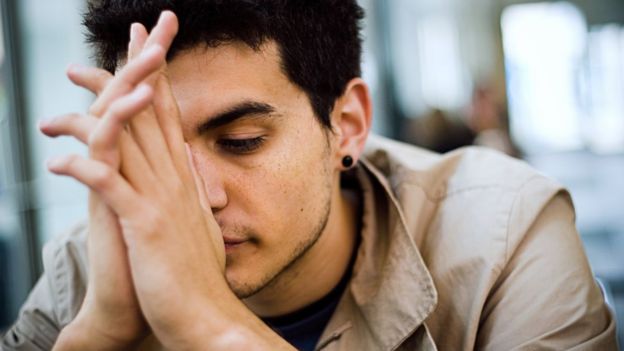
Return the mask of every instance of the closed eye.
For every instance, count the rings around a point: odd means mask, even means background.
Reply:
[[[251,153],[261,147],[267,138],[263,136],[258,136],[260,137],[241,139],[221,139],[217,141],[218,146],[225,151],[235,154],[246,154]]]

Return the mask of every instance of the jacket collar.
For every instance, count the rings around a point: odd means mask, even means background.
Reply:
[[[423,220],[414,230],[422,230],[429,224],[425,222],[429,217],[420,214],[431,212],[433,205],[423,194],[410,194],[410,190],[396,188],[400,183],[393,179],[394,174],[392,170],[400,167],[382,154],[369,154],[367,159],[363,157],[356,171],[362,190],[364,202],[361,241],[353,271],[353,276],[349,286],[319,343],[320,348],[338,338],[346,338],[340,342],[349,345],[349,349],[371,349],[371,345],[380,350],[391,350],[396,348],[408,337],[413,334],[437,305],[437,293],[431,276],[409,231],[405,221]],[[402,193],[409,202],[411,216],[407,219],[402,205],[395,194]],[[351,332],[342,334],[347,330],[353,328]],[[395,182],[395,189],[390,185]]]

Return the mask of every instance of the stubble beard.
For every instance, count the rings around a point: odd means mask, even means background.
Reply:
[[[228,282],[232,290],[239,299],[245,299],[251,297],[264,289],[268,289],[279,284],[282,277],[316,244],[324,231],[328,223],[331,211],[332,203],[332,186],[331,173],[327,163],[323,169],[326,180],[325,189],[326,197],[323,207],[323,211],[316,224],[308,234],[304,236],[305,240],[298,243],[294,250],[292,250],[289,258],[284,263],[281,268],[265,274],[258,282],[254,284],[250,282],[241,282],[236,286]],[[324,157],[329,157],[331,149],[328,136],[327,131],[323,131],[326,133],[326,143],[324,153]]]
[[[245,299],[250,297],[265,289],[277,284],[281,277],[294,265],[316,244],[326,227],[329,219],[331,208],[331,194],[324,205],[323,214],[309,235],[305,236],[306,240],[299,243],[291,253],[285,264],[279,269],[273,272],[269,272],[255,284],[248,282],[235,286],[229,284],[232,290],[239,299]]]

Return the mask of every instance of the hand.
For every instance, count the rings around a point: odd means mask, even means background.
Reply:
[[[85,344],[97,345],[98,349],[118,350],[132,348],[140,342],[147,332],[147,325],[141,313],[131,277],[126,249],[117,217],[95,192],[91,191],[89,195],[89,233],[87,241],[87,248],[89,255],[88,275],[89,279],[85,300],[76,318],[63,332],[61,338],[78,347]],[[127,113],[135,113],[146,107],[151,99],[151,88],[134,84],[123,86],[113,83],[113,77],[107,71],[73,66],[68,72],[69,77],[80,86],[86,83],[85,76],[96,77],[98,89],[91,86],[99,96],[90,110],[90,116],[69,115],[41,125],[42,131],[51,136],[73,134],[85,143],[91,136],[90,131],[108,108],[122,110],[124,105],[132,107]],[[157,47],[137,58],[135,64],[127,66],[118,74],[133,82],[140,82],[160,68],[164,60],[165,49]],[[89,150],[91,158],[107,163],[112,168],[119,169],[119,154],[108,152],[99,145],[91,144]],[[147,34],[135,31],[133,46],[143,45]],[[168,45],[172,36],[156,32],[154,36],[160,34],[160,46]],[[122,96],[123,98],[113,104],[111,103]],[[139,56],[135,49],[134,56]]]
[[[100,97],[112,95],[120,96],[105,109],[102,120],[84,122],[92,127],[82,129],[78,126],[59,133],[85,138],[91,148],[97,146],[107,160],[120,160],[121,173],[107,162],[95,158],[63,157],[51,162],[48,167],[52,172],[73,177],[97,193],[118,217],[127,249],[132,280],[142,312],[155,335],[166,347],[178,349],[228,349],[253,345],[254,349],[291,348],[243,305],[230,290],[224,276],[224,248],[220,230],[208,206],[202,207],[200,202],[203,186],[196,187],[192,164],[182,136],[177,107],[168,83],[164,64],[159,73],[146,81],[154,88],[153,106],[143,109],[137,98],[133,103],[120,103],[125,97],[110,90],[109,86],[133,86],[137,82],[125,82],[126,77],[119,75],[106,85]],[[97,78],[87,76],[83,85],[100,89]],[[170,13],[164,13],[163,18],[176,18]],[[167,27],[168,21],[164,21],[158,25]]]
[[[135,284],[147,297],[142,302],[153,315],[173,304],[157,297],[163,286],[176,287],[179,273],[159,275],[158,272],[168,268],[162,264],[168,261],[157,259],[159,251],[146,253],[146,257],[134,260],[133,271],[140,271],[132,282],[126,251],[126,244],[135,255],[147,247],[146,242],[133,244],[136,238],[143,239],[158,230],[166,229],[170,237],[178,231],[203,236],[198,240],[176,240],[173,245],[182,243],[186,246],[176,251],[178,261],[190,252],[197,251],[192,257],[195,262],[201,262],[206,255],[212,252],[215,259],[213,269],[223,286],[222,290],[230,293],[223,278],[224,260],[223,244],[219,228],[211,214],[207,215],[199,204],[194,174],[188,164],[189,160],[179,126],[177,108],[164,75],[158,74],[146,80],[147,76],[155,74],[153,60],[148,66],[145,61],[145,52],[134,62],[132,57],[138,55],[144,47],[150,51],[150,41],[158,41],[159,33],[165,33],[163,41],[170,43],[177,28],[177,23],[172,15],[165,13],[148,39],[144,28],[139,25],[132,26],[133,40],[130,45],[128,65],[114,78],[97,69],[70,69],[70,78],[76,83],[98,94],[98,98],[90,110],[89,116],[66,115],[41,127],[49,136],[72,135],[89,145],[90,159],[82,159],[74,155],[50,162],[49,167],[52,172],[71,175],[83,165],[89,168],[75,177],[82,181],[79,176],[89,177],[91,188],[97,191],[111,188],[111,180],[116,180],[139,192],[131,194],[122,194],[120,199],[138,210],[130,213],[114,206],[118,198],[111,202],[110,191],[102,194],[108,205],[103,205],[93,190],[91,218],[101,235],[91,235],[92,261],[88,296],[79,316],[90,322],[97,319],[99,325],[118,325],[129,334],[121,339],[129,340],[144,328],[134,289]],[[145,86],[136,86],[143,79],[159,92],[159,100],[149,107]],[[151,319],[156,324],[180,313],[164,313]],[[211,283],[198,275],[188,280],[202,282],[205,291]],[[188,293],[181,291],[176,294],[180,303],[188,302]],[[177,192],[179,201],[171,201],[169,195]],[[115,207],[117,215],[109,216],[109,206]],[[179,204],[189,204],[188,208],[178,211]],[[176,219],[166,218],[168,213],[179,215]],[[172,181],[163,185],[162,179]],[[123,237],[111,235],[122,232]],[[129,134],[124,127],[127,120]],[[163,278],[169,278],[171,282],[163,282]],[[187,218],[198,218],[195,223]],[[109,269],[112,260],[114,270]],[[111,249],[102,251],[102,246]],[[163,68],[163,61],[157,67]],[[107,311],[116,312],[110,316]]]

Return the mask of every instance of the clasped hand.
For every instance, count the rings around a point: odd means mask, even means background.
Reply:
[[[205,197],[201,180],[194,171],[192,157],[183,139],[178,109],[166,76],[166,53],[177,31],[178,24],[174,13],[164,11],[150,35],[141,24],[132,24],[127,63],[114,76],[101,69],[75,66],[69,68],[68,75],[74,83],[95,93],[97,97],[87,115],[67,114],[42,123],[40,129],[49,136],[73,136],[89,146],[89,158],[72,155],[60,157],[47,162],[52,173],[73,177],[90,189],[89,209],[90,221],[88,244],[89,264],[89,281],[85,301],[72,327],[97,335],[100,348],[116,349],[137,345],[150,329],[165,346],[181,349],[194,329],[200,313],[219,314],[218,307],[204,303],[208,299],[220,299],[227,302],[237,301],[229,289],[223,275],[225,262],[222,236]]]

